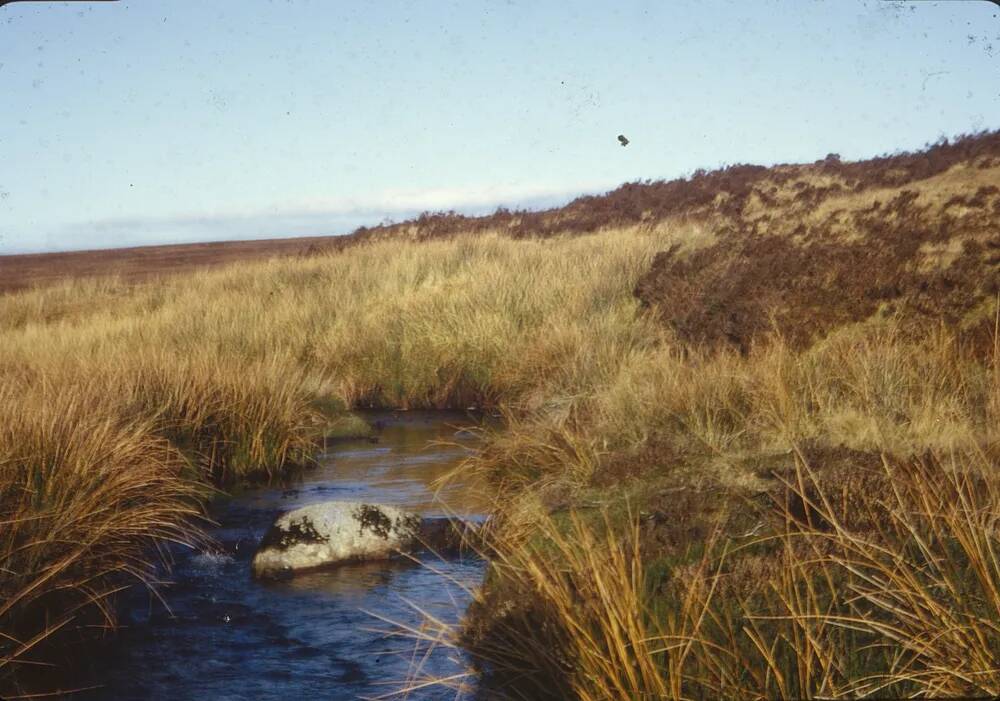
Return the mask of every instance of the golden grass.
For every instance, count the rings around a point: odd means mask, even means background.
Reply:
[[[342,255],[242,265],[132,286],[113,279],[75,282],[0,298],[0,407],[6,439],[0,446],[0,493],[5,527],[0,536],[0,590],[7,598],[0,621],[0,660],[7,668],[22,658],[37,631],[25,621],[44,620],[49,606],[60,620],[89,602],[111,623],[113,610],[104,600],[125,574],[146,579],[156,553],[148,547],[165,539],[198,538],[190,523],[204,484],[226,485],[243,478],[275,478],[288,468],[308,462],[324,429],[342,430],[343,418],[325,427],[317,406],[431,407],[494,404],[502,396],[542,402],[551,390],[584,385],[586,376],[601,365],[610,370],[619,349],[650,342],[654,327],[637,325],[630,288],[663,242],[662,235],[625,233],[585,239],[518,243],[493,235],[466,241],[359,246]],[[80,545],[69,560],[55,508],[67,518],[98,519],[84,537],[68,530],[65,537]],[[595,332],[608,343],[590,347]],[[50,577],[48,567],[66,574]],[[61,494],[55,502],[41,495]]]
[[[895,320],[873,320],[865,324],[845,327],[806,351],[795,351],[777,337],[753,348],[746,358],[734,351],[708,351],[680,347],[669,341],[620,353],[617,366],[594,377],[600,383],[536,407],[511,413],[505,426],[471,467],[489,473],[494,480],[517,484],[519,472],[527,484],[559,479],[569,490],[586,487],[609,454],[636,454],[651,444],[667,446],[703,470],[721,468],[718,478],[732,486],[759,487],[759,481],[739,466],[749,457],[787,454],[797,443],[907,456],[928,451],[970,450],[1000,441],[999,381],[996,368],[967,348],[947,329],[937,327],[917,336],[905,334]],[[670,471],[672,465],[659,463],[653,468]]]
[[[472,670],[443,679],[415,677],[400,692],[436,685],[466,690],[474,669],[489,699],[608,699],[933,698],[994,698],[1000,691],[1000,553],[996,552],[1000,496],[996,466],[983,455],[894,459],[882,455],[881,466],[868,476],[873,489],[852,493],[847,499],[824,484],[801,452],[784,494],[767,509],[771,525],[750,539],[730,536],[717,529],[703,542],[690,544],[695,554],[663,565],[651,561],[642,548],[646,526],[630,511],[624,521],[607,515],[592,517],[574,509],[559,515],[537,512],[531,528],[486,529],[482,553],[491,560],[486,590],[474,593],[472,628],[453,627],[436,618],[394,634],[415,639],[424,656],[437,647],[468,647]],[[806,503],[805,514],[793,505]]]
[[[810,349],[796,350],[777,336],[755,345],[747,355],[683,347],[641,311],[632,291],[656,252],[688,239],[694,230],[656,225],[584,236],[515,241],[496,234],[425,242],[376,242],[326,256],[236,265],[133,286],[114,280],[74,282],[0,298],[0,506],[5,529],[0,532],[0,592],[15,603],[0,613],[0,667],[24,657],[18,650],[51,627],[31,628],[51,606],[57,622],[88,604],[112,619],[106,597],[123,573],[143,579],[151,566],[151,543],[196,537],[189,526],[205,484],[274,477],[307,461],[324,427],[318,406],[494,407],[508,419],[472,465],[506,487],[508,534],[494,546],[499,575],[524,587],[552,622],[575,629],[521,629],[520,653],[541,663],[540,685],[559,674],[567,695],[585,698],[687,697],[690,683],[705,693],[775,694],[860,689],[859,678],[836,667],[811,624],[821,583],[849,561],[829,560],[820,576],[791,543],[770,576],[769,610],[794,611],[798,622],[780,633],[805,653],[780,653],[763,619],[752,619],[711,644],[695,644],[711,613],[719,561],[708,559],[685,573],[702,588],[681,590],[674,599],[646,591],[638,526],[621,533],[621,502],[629,494],[637,513],[648,506],[648,491],[670,479],[708,484],[741,498],[783,490],[779,479],[746,466],[760,460],[785,460],[802,445],[896,456],[987,454],[1000,426],[1000,372],[942,327],[914,331],[896,320],[876,318],[838,330]],[[546,516],[553,507],[584,503],[596,495],[617,509],[602,529],[588,519]],[[723,661],[759,651],[755,676],[740,675]],[[637,467],[626,480],[607,471],[631,460]],[[566,672],[566,659],[583,660],[590,676]],[[901,662],[879,674],[917,673]],[[823,636],[840,631],[833,619],[823,619]],[[927,675],[925,689],[953,688]]]
[[[120,586],[123,576],[150,584],[154,581],[157,546],[170,541],[192,544],[199,540],[198,530],[190,524],[199,514],[194,484],[181,475],[185,461],[169,443],[156,435],[149,420],[119,418],[59,387],[44,385],[30,390],[0,389],[0,679],[12,668],[31,662],[33,649],[50,634],[82,616],[112,624],[115,616],[108,598]]]
[[[478,634],[476,643],[467,649],[470,633],[425,611],[416,604],[410,606],[425,619],[417,626],[401,624],[374,612],[371,616],[388,625],[385,635],[414,641],[414,668],[399,689],[378,698],[406,698],[413,692],[441,686],[467,694],[478,676],[488,699],[651,699],[670,698],[670,684],[662,666],[667,651],[657,623],[645,605],[643,571],[638,527],[634,523],[624,535],[616,533],[607,519],[599,532],[575,514],[564,523],[542,514],[529,531],[482,526],[468,546],[491,560],[491,577],[495,583],[518,592],[518,596],[490,615],[487,634]],[[424,661],[441,648],[472,653],[472,667],[439,679],[422,673]],[[473,608],[490,605],[482,593],[452,579],[473,598]],[[420,563],[433,570],[434,564]]]
[[[808,517],[777,504],[778,528],[745,548],[771,546],[756,568],[739,561],[739,553],[727,553],[733,565],[722,564],[715,572],[700,571],[680,577],[676,586],[686,594],[699,593],[699,605],[709,611],[695,634],[691,666],[684,670],[692,696],[748,698],[924,697],[941,698],[995,696],[1000,688],[1000,563],[996,554],[997,499],[996,466],[979,456],[893,460],[883,455],[881,474],[876,476],[883,488],[854,494],[847,500],[821,484],[809,463],[800,454],[789,492],[810,504]]]

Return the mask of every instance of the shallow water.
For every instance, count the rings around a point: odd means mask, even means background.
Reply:
[[[454,514],[479,518],[486,502],[481,490],[466,485],[453,487],[436,498],[429,482],[458,463],[475,445],[475,437],[455,429],[472,421],[461,414],[403,412],[368,416],[382,426],[378,442],[356,441],[329,447],[319,466],[292,487],[249,491],[217,505],[212,514],[219,526],[210,531],[219,544],[219,552],[177,552],[170,585],[162,589],[171,611],[142,591],[124,596],[119,633],[78,658],[77,687],[98,683],[101,688],[72,697],[87,700],[162,699],[344,699],[379,696],[394,691],[410,672],[413,642],[385,636],[386,626],[367,611],[412,626],[422,620],[407,601],[449,621],[458,621],[469,599],[461,584],[474,587],[481,579],[485,564],[479,559],[433,561],[433,570],[404,562],[356,564],[308,574],[285,582],[264,584],[250,579],[249,565],[256,544],[279,512],[322,500],[358,500],[400,504],[427,515]],[[455,652],[441,648],[423,666],[424,673],[442,676],[462,670]],[[457,698],[454,690],[428,689],[412,693],[410,699]],[[449,441],[449,445],[428,445],[435,441]]]

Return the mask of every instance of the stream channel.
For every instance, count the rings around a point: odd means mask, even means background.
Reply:
[[[436,496],[431,483],[476,448],[477,437],[459,428],[474,423],[474,418],[454,412],[366,413],[365,418],[378,427],[377,441],[353,440],[330,445],[319,457],[319,465],[290,485],[249,490],[217,502],[211,510],[217,553],[174,549],[174,564],[161,593],[168,607],[142,589],[121,596],[119,631],[83,654],[76,679],[99,687],[71,697],[91,701],[129,700],[332,699],[372,698],[392,693],[413,673],[414,641],[385,633],[393,627],[371,614],[409,626],[419,626],[423,619],[414,606],[452,623],[460,619],[470,599],[465,588],[479,585],[486,563],[478,558],[439,560],[428,554],[420,556],[430,567],[401,560],[347,565],[307,573],[286,581],[265,583],[251,579],[250,564],[256,545],[279,513],[319,501],[344,500],[400,505],[425,516],[452,515],[481,520],[487,503],[483,490],[455,483]],[[447,676],[463,672],[465,662],[457,651],[439,646],[422,665],[421,676]],[[454,690],[430,687],[408,694],[409,699],[457,698]]]

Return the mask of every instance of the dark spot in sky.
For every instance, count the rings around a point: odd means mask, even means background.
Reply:
[[[618,141],[621,145],[623,147],[627,146],[630,143],[628,138],[621,134],[619,134],[617,138]]]

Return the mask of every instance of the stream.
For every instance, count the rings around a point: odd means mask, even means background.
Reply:
[[[278,513],[324,500],[356,500],[401,505],[422,514],[481,518],[487,502],[483,490],[455,484],[436,496],[430,484],[475,448],[477,438],[457,428],[473,422],[464,414],[437,412],[369,413],[366,418],[380,427],[378,441],[360,440],[333,444],[320,457],[319,465],[291,486],[250,490],[217,503],[210,513],[218,525],[209,531],[220,547],[218,552],[177,551],[168,584],[161,590],[168,607],[145,591],[131,591],[121,597],[119,630],[78,658],[80,686],[98,685],[96,689],[74,695],[72,699],[104,700],[344,699],[377,697],[398,690],[412,671],[413,640],[385,635],[390,626],[370,614],[417,627],[423,618],[408,602],[451,623],[460,619],[470,599],[464,587],[478,586],[486,565],[478,558],[442,561],[421,555],[431,568],[403,561],[354,564],[309,573],[281,583],[252,581],[249,567],[256,545]],[[462,672],[464,664],[459,652],[439,647],[422,666],[422,675],[441,677]],[[454,689],[420,688],[405,699],[456,699]]]

